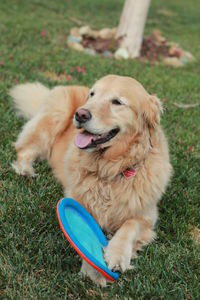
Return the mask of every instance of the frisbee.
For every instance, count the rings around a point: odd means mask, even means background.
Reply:
[[[72,198],[63,198],[58,202],[57,207],[57,215],[59,222],[61,228],[65,236],[71,245],[84,260],[98,271],[110,281],[116,281],[119,277],[119,272],[114,272],[108,268],[104,259],[103,254],[103,247],[107,246],[108,242],[105,236],[100,227],[91,215],[87,211],[86,209]]]

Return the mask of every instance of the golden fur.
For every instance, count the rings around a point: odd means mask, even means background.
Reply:
[[[90,212],[105,231],[114,234],[105,251],[105,258],[110,268],[115,269],[119,268],[123,271],[130,268],[130,260],[142,246],[151,242],[156,237],[153,229],[157,219],[157,204],[165,190],[171,175],[172,170],[169,159],[167,141],[160,125],[160,114],[162,110],[161,104],[157,97],[148,94],[141,84],[131,78],[112,75],[108,75],[96,82],[92,89],[94,95],[88,96],[89,91],[88,87],[73,86],[65,87],[61,86],[48,91],[40,85],[41,95],[35,84],[20,85],[13,88],[11,94],[20,113],[30,118],[19,136],[15,146],[17,153],[17,160],[13,165],[17,173],[34,175],[33,163],[38,157],[47,159],[55,175],[63,184],[66,196],[72,197],[78,201]],[[73,125],[73,117],[76,110],[80,106],[91,111],[92,119],[87,122],[84,129],[97,134],[108,132],[118,125],[120,132],[111,140],[90,151],[81,150],[73,144],[77,131]],[[106,281],[103,277],[84,262],[81,271],[88,275],[98,284],[105,285]],[[136,176],[127,180],[121,173],[129,167],[136,168]],[[123,105],[114,105],[111,100],[116,98],[121,100]],[[33,94],[37,89],[37,108]],[[25,98],[25,92],[27,97],[27,102],[19,100]]]

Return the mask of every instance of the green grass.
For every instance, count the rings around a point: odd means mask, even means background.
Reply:
[[[65,41],[71,27],[76,26],[72,18],[76,18],[95,28],[117,25],[123,3],[123,0],[103,0],[99,1],[87,0],[60,1],[46,0],[12,0],[0,2],[0,61],[4,61],[0,68],[0,271],[0,299],[7,299],[162,299],[200,299],[200,246],[193,242],[190,235],[190,227],[200,225],[200,106],[185,111],[174,106],[173,102],[193,103],[200,102],[200,53],[199,34],[200,2],[196,0],[154,0],[151,5],[145,34],[158,27],[170,41],[175,41],[188,50],[197,58],[195,62],[180,69],[174,69],[163,66],[154,66],[136,61],[120,61],[110,60],[99,57],[92,57],[69,50],[66,46]],[[109,73],[132,76],[139,80],[149,92],[157,94],[164,102],[165,112],[162,119],[162,123],[169,140],[174,176],[170,185],[160,204],[160,217],[157,226],[158,239],[155,243],[147,247],[135,262],[135,269],[122,275],[119,281],[104,289],[97,288],[89,279],[81,279],[78,274],[80,267],[80,260],[68,244],[59,229],[56,214],[56,203],[62,195],[62,188],[55,180],[45,162],[36,164],[36,170],[40,175],[35,178],[27,178],[16,176],[10,165],[16,156],[11,143],[20,131],[23,121],[18,119],[14,113],[7,90],[17,82],[40,81],[49,86],[59,84],[44,77],[44,71],[72,74],[72,84],[85,84],[90,86],[97,79]],[[157,13],[162,7],[175,12],[177,16],[165,17]],[[86,74],[79,74],[72,69],[76,64],[86,68]],[[46,30],[46,37],[41,37],[40,32]]]

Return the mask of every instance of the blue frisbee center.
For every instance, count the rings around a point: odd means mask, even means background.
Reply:
[[[82,218],[81,214],[76,210],[71,207],[65,207],[65,217],[68,222],[69,225],[72,232],[81,245],[94,257],[104,266],[106,267],[106,264],[103,257],[103,251],[102,246],[93,230],[91,228],[88,224],[86,220]]]

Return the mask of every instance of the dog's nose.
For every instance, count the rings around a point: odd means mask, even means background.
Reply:
[[[89,110],[82,108],[78,109],[75,113],[75,118],[78,122],[83,123],[87,122],[88,121],[92,118],[92,116]]]

